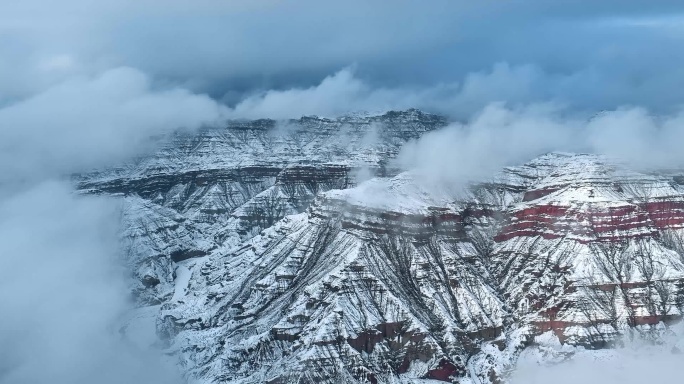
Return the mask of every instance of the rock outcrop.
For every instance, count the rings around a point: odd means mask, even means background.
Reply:
[[[287,215],[303,212],[319,192],[355,186],[358,181],[377,175],[381,177],[397,173],[389,164],[404,143],[447,124],[444,118],[414,110],[376,115],[356,115],[332,119],[309,117],[286,121],[263,120],[234,122],[223,128],[206,128],[197,133],[178,133],[169,138],[160,139],[159,151],[118,167],[75,176],[75,181],[83,193],[122,195],[124,200],[123,221],[127,260],[134,270],[135,293],[141,303],[152,304],[162,302],[173,294],[173,263],[186,259],[204,256],[217,249],[235,247]]]

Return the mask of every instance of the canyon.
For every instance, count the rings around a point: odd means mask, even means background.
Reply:
[[[467,183],[450,183],[399,167],[394,160],[404,144],[448,125],[446,118],[414,110],[333,118],[309,117],[286,121],[261,120],[232,122],[226,127],[204,129],[197,133],[179,133],[165,140],[156,153],[119,166],[73,177],[81,193],[112,196],[120,201],[125,264],[130,268],[131,295],[140,311],[134,318],[153,324],[159,339],[154,342],[174,358],[188,379],[209,383],[379,383],[412,382],[505,383],[521,352],[545,348],[545,340],[589,351],[616,347],[627,333],[658,341],[674,330],[684,311],[684,170],[639,170],[597,154],[549,153]],[[135,327],[133,322],[122,327],[122,334]]]

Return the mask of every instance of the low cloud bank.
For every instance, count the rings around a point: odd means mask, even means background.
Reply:
[[[415,108],[448,116],[455,120],[463,121],[471,119],[489,105],[495,103],[505,103],[509,108],[520,109],[539,104],[551,104],[567,113],[579,115],[643,106],[657,115],[673,115],[680,110],[681,98],[671,92],[655,91],[662,88],[665,80],[657,76],[647,78],[637,83],[624,82],[590,68],[569,72],[550,72],[535,64],[510,64],[506,62],[500,62],[481,70],[468,72],[458,80],[427,85],[415,85],[378,86],[358,75],[358,68],[353,66],[342,69],[324,78],[318,84],[307,87],[297,87],[256,92],[240,100],[229,113],[234,118],[272,118],[276,119],[297,118],[303,115],[335,116],[358,111],[377,112]]]
[[[96,76],[75,76],[27,99],[0,108],[0,182],[37,179],[109,165],[131,157],[149,148],[151,136],[169,133],[178,129],[194,130],[206,124],[215,124],[223,118],[226,108],[205,95],[194,94],[182,88],[154,89],[148,75],[131,68],[114,68]]]
[[[586,350],[581,347],[562,346],[558,343],[538,348],[534,347],[522,352],[516,367],[510,378],[511,384],[545,384],[549,383],[560,384],[632,384],[655,383],[672,383],[681,381],[682,348],[684,348],[684,341],[671,333],[665,335],[661,343],[654,344],[637,335],[630,341],[630,337],[625,337],[623,346],[607,350]],[[549,364],[549,355],[557,354],[557,362]],[[684,330],[681,324],[674,328],[680,336]]]
[[[231,112],[233,117],[244,118],[260,118],[267,117],[276,119],[297,118],[303,115],[337,116],[342,114],[361,111],[378,112],[416,108],[460,119],[468,118],[491,102],[504,101],[512,101],[516,104],[523,105],[536,101],[549,100],[549,94],[540,92],[549,80],[546,74],[535,66],[527,65],[513,67],[505,63],[498,63],[489,70],[468,73],[460,82],[441,83],[429,86],[417,87],[375,87],[356,75],[356,68],[348,67],[326,77],[317,85],[305,88],[294,88],[282,90],[270,90],[252,95],[240,101]]]
[[[118,321],[129,307],[127,290],[123,277],[125,272],[118,268],[118,214],[115,202],[107,199],[74,196],[68,183],[44,181],[17,195],[0,200],[0,240],[3,250],[0,260],[0,305],[2,312],[0,335],[0,383],[23,384],[49,383],[62,384],[118,384],[125,383],[168,384],[179,383],[178,374],[166,367],[155,353],[138,348],[126,341],[118,331]]]
[[[442,130],[430,133],[402,148],[397,161],[403,169],[416,169],[434,179],[460,183],[490,175],[505,166],[519,164],[549,151],[586,152],[601,154],[626,162],[636,168],[655,169],[684,167],[684,152],[678,149],[684,140],[684,112],[663,116],[654,115],[642,108],[623,108],[599,113],[588,117],[575,115],[551,104],[540,104],[519,108],[512,108],[500,103],[489,105],[466,123],[455,123]]]
[[[31,97],[0,108],[0,243],[3,251],[0,260],[0,346],[0,383],[17,384],[53,383],[58,384],[122,383],[169,384],[180,383],[180,373],[164,364],[158,352],[130,343],[119,331],[122,317],[131,307],[125,282],[126,271],[121,268],[119,235],[120,216],[118,203],[110,198],[76,196],[68,179],[70,174],[123,161],[152,148],[151,137],[182,129],[191,130],[221,121],[226,109],[207,96],[195,94],[182,88],[155,88],[146,74],[131,68],[115,68],[96,76],[74,76]]]

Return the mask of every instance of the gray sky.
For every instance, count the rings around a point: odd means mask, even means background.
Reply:
[[[130,66],[148,75],[157,86],[182,86],[234,105],[247,96],[264,91],[311,87],[341,70],[354,65],[354,77],[369,87],[414,92],[447,84],[457,93],[471,74],[480,73],[484,83],[469,91],[472,98],[459,114],[467,114],[488,101],[523,102],[557,100],[585,110],[612,108],[627,104],[665,110],[678,106],[684,79],[683,23],[684,5],[681,1],[606,0],[602,1],[485,0],[480,2],[437,0],[428,3],[413,0],[324,2],[312,0],[288,1],[267,0],[193,1],[170,0],[161,5],[157,1],[67,0],[55,6],[44,0],[26,0],[0,4],[0,87],[4,101],[26,97],[76,74],[94,75],[115,67]],[[509,67],[510,73],[497,72],[496,65]],[[485,82],[494,71],[497,81],[492,84]],[[506,88],[523,83],[523,87]]]

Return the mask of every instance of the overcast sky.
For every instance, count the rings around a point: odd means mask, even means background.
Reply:
[[[540,0],[478,1],[435,0],[430,2],[406,0],[325,2],[313,0],[286,1],[270,0],[188,1],[116,0],[64,0],[57,7],[44,0],[3,1],[0,8],[0,99],[6,103],[36,94],[65,79],[79,75],[93,76],[120,66],[132,67],[150,77],[156,86],[180,86],[209,95],[232,106],[244,98],[263,91],[310,87],[346,68],[353,68],[353,77],[372,89],[415,90],[449,86],[447,92],[467,92],[467,107],[457,106],[464,114],[489,101],[526,102],[556,100],[590,110],[636,104],[663,111],[681,104],[678,89],[684,89],[684,53],[682,49],[684,5],[681,1],[653,0],[551,1]]]

